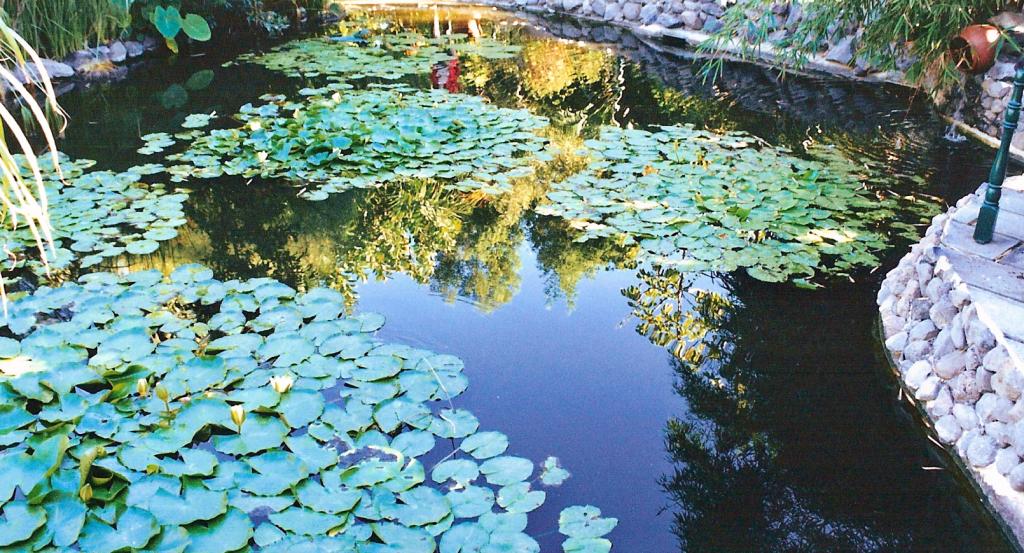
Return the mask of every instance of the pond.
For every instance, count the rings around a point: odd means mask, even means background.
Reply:
[[[127,81],[82,87],[61,97],[72,119],[60,149],[73,159],[96,159],[96,168],[119,171],[146,163],[165,164],[181,189],[185,222],[150,254],[94,259],[101,269],[170,271],[189,262],[205,265],[218,280],[270,277],[301,291],[323,284],[339,292],[350,312],[385,315],[379,338],[462,358],[469,385],[453,406],[473,412],[482,427],[507,434],[510,453],[540,462],[553,455],[571,475],[530,516],[529,534],[546,551],[561,551],[558,514],[571,505],[593,505],[619,522],[608,536],[617,551],[1011,551],[1001,532],[898,394],[875,332],[877,286],[930,216],[983,182],[993,152],[971,142],[946,142],[944,124],[925,102],[898,88],[774,72],[757,66],[730,63],[714,85],[701,79],[701,62],[612,28],[517,16],[487,9],[374,10],[312,36],[240,56],[230,44],[204,55],[135,67]],[[463,141],[403,167],[399,145],[378,148],[392,158],[350,165],[320,150],[273,142],[296,131],[290,121],[366,116],[360,122],[425,118]],[[744,201],[693,208],[692,198],[673,197],[673,206],[692,217],[671,235],[659,234],[665,213],[630,209],[665,199],[632,183],[654,178],[682,184],[695,177],[678,167],[701,167],[713,176],[748,175],[776,187],[746,191]],[[754,224],[775,225],[818,249],[751,247],[747,240]],[[534,174],[522,162],[539,135],[561,148]],[[363,41],[390,44],[396,55],[385,59],[336,54]],[[450,50],[410,36],[432,36],[436,24],[441,33],[482,33]],[[809,182],[827,198],[812,206],[780,180]],[[802,210],[799,217],[761,212],[764,197]],[[834,224],[850,232],[846,240],[812,230]],[[603,152],[598,167],[577,152],[582,148]],[[435,451],[423,458],[428,469],[447,455]],[[658,144],[675,144],[683,153],[661,155]],[[332,110],[340,102],[362,103],[342,114]],[[183,123],[197,132],[175,141]],[[851,188],[843,176],[856,174],[863,184]],[[463,155],[490,143],[484,156]],[[447,105],[441,94],[461,94]],[[402,144],[394,137],[373,144]]]

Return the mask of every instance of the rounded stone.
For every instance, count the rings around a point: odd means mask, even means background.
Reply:
[[[922,341],[911,342],[905,349],[903,352],[904,359],[913,362],[925,359],[932,352],[932,347],[930,343],[922,340]]]
[[[1020,458],[1012,448],[1003,448],[996,453],[995,466],[999,473],[1005,475],[1009,474],[1010,471],[1020,463]]]
[[[956,403],[951,410],[952,415],[956,418],[962,429],[969,430],[976,428],[980,422],[975,410],[971,406],[961,403]]]
[[[956,308],[948,298],[942,298],[929,309],[929,316],[933,323],[940,329],[946,327],[958,312]]]
[[[901,331],[888,338],[885,342],[886,347],[891,351],[899,353],[905,349],[909,342],[909,336],[907,332]]]
[[[953,406],[953,400],[949,386],[943,385],[940,389],[936,398],[928,402],[926,406],[926,410],[930,417],[934,420],[946,415],[950,414]]]
[[[1016,491],[1020,492],[1024,491],[1024,463],[1022,463],[1013,468],[1007,475],[1010,486]]]
[[[939,418],[935,423],[936,434],[941,442],[947,444],[952,444],[960,437],[963,431],[955,417],[951,415],[946,415]]]
[[[915,394],[915,398],[921,401],[930,401],[936,399],[942,386],[942,382],[937,376],[928,376],[917,390]]]
[[[1013,403],[1009,400],[994,393],[990,392],[982,395],[975,406],[975,410],[981,423],[987,423],[994,420],[1009,420],[1009,412],[1013,407]]]
[[[985,435],[981,435],[975,437],[970,443],[967,448],[967,459],[974,467],[984,467],[992,464],[995,460],[997,449],[996,441],[991,436]]]
[[[955,351],[940,358],[934,365],[934,372],[941,378],[948,380],[953,378],[965,370],[965,353],[960,351]]]
[[[930,363],[924,360],[920,360],[913,363],[906,372],[904,379],[905,383],[912,389],[917,390],[932,373],[932,368]]]
[[[912,340],[929,340],[934,337],[939,333],[939,330],[931,320],[927,319],[915,324],[908,333],[909,338]]]

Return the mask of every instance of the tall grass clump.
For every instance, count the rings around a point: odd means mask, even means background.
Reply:
[[[43,55],[58,58],[85,47],[108,42],[117,38],[132,22],[124,3],[117,0],[0,0],[0,7],[6,15],[8,24]]]
[[[35,240],[40,259],[45,265],[50,254],[55,254],[42,172],[44,165],[60,174],[59,159],[51,121],[56,120],[62,129],[67,120],[57,101],[56,94],[40,57],[27,41],[0,16],[0,89],[3,93],[0,103],[0,209],[0,224],[12,229],[27,226]],[[42,154],[38,154],[26,130],[30,126],[36,129],[43,143]],[[6,294],[0,273],[0,295],[6,313]],[[21,111],[17,118],[12,110]]]

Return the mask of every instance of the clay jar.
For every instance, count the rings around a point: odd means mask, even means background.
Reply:
[[[962,32],[951,41],[951,48],[957,68],[965,73],[976,74],[983,73],[993,66],[1001,36],[999,29],[993,25],[981,24],[974,24],[964,28]]]

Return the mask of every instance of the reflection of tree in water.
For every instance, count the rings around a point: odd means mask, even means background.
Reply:
[[[638,321],[638,330],[671,349],[681,342],[673,362],[677,375],[677,392],[687,401],[688,413],[667,423],[666,446],[676,468],[662,483],[677,507],[674,526],[685,551],[772,551],[1005,550],[1005,545],[995,528],[980,528],[975,497],[953,492],[964,489],[946,471],[924,471],[921,467],[941,463],[906,412],[897,407],[876,379],[883,379],[869,323],[875,316],[870,283],[835,287],[829,292],[810,292],[731,277],[714,281],[725,293],[693,289],[693,280],[672,272],[640,272],[641,285],[624,291]],[[924,523],[907,524],[906,518],[926,519]]]
[[[449,191],[434,182],[399,182],[377,189],[352,191],[318,203],[296,198],[291,191],[264,183],[249,186],[227,182],[194,191],[187,207],[189,222],[178,238],[138,265],[167,268],[194,261],[212,267],[222,278],[247,278],[259,275],[270,276],[303,289],[324,283],[345,293],[355,305],[357,283],[371,279],[384,280],[399,272],[422,284],[428,284],[452,300],[459,296],[469,299],[487,311],[509,302],[520,286],[518,245],[523,241],[522,214],[535,203],[540,184],[525,178],[511,193],[495,198]],[[236,217],[243,210],[247,217]]]

